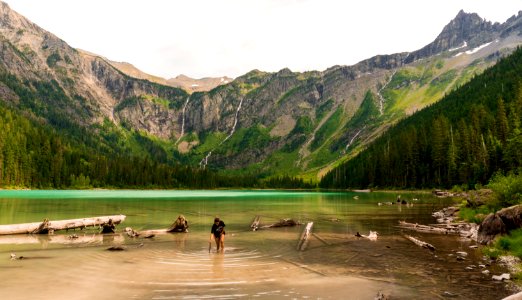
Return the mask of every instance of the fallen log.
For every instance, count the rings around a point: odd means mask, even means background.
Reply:
[[[125,220],[126,216],[124,215],[116,215],[112,216],[104,216],[87,218],[64,220],[50,221],[46,219],[42,222],[29,223],[5,225],[0,225],[0,235],[20,234],[35,233],[52,233],[58,230],[65,230],[78,228],[82,229],[89,226],[103,226],[104,224],[108,224],[111,219],[113,224],[119,224]]]
[[[309,241],[309,237],[311,236],[312,226],[313,228],[313,222],[308,222],[307,225],[303,231],[303,232],[300,239],[299,239],[297,247],[297,250],[302,251],[304,251],[307,246]]]
[[[270,228],[285,227],[289,227],[293,226],[300,225],[300,223],[295,221],[291,219],[283,219],[278,222],[273,224],[261,226],[261,227],[258,228]]]
[[[414,223],[410,223],[403,221],[399,221],[399,227],[403,229],[413,230],[414,231],[428,233],[450,234],[459,234],[461,233],[461,229],[457,227],[449,226],[442,227],[436,226],[425,225]]]
[[[404,237],[420,247],[428,249],[432,251],[436,250],[434,246],[430,244],[417,239],[413,237],[408,235],[404,235]]]
[[[376,241],[378,237],[378,233],[375,231],[371,231],[371,229],[369,235],[360,235],[359,233],[360,237],[366,238],[372,241]]]
[[[260,216],[258,215],[256,215],[251,225],[250,224],[250,229],[251,227],[252,231],[256,231],[259,227],[260,220]]]

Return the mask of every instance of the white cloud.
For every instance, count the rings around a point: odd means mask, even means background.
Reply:
[[[295,71],[322,70],[334,65],[353,64],[374,55],[416,50],[435,39],[445,25],[462,9],[468,12],[475,12],[489,20],[502,22],[520,10],[520,0],[503,0],[502,5],[488,0],[447,0],[424,2],[409,0],[388,1],[384,0],[348,1],[338,0],[199,0],[183,1],[157,0],[153,1],[119,0],[6,0],[10,6],[44,28],[56,34],[74,47],[81,48],[107,57],[113,60],[130,62],[146,72],[168,78],[183,74],[193,77],[216,76],[239,76],[253,69],[275,71],[287,67]]]

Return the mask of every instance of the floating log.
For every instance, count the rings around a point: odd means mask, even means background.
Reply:
[[[461,233],[461,229],[457,227],[449,226],[447,223],[445,227],[433,226],[425,225],[414,223],[410,223],[403,221],[399,221],[399,227],[405,229],[411,230],[419,232],[429,233],[450,234],[459,234]]]
[[[256,231],[259,227],[260,220],[260,216],[258,215],[256,215],[251,225],[250,224],[250,229],[251,227],[252,231]]]
[[[20,234],[35,233],[51,233],[57,230],[65,230],[78,228],[82,229],[89,226],[102,226],[109,223],[110,218],[114,224],[119,224],[125,220],[126,216],[124,215],[115,215],[113,216],[104,216],[87,218],[64,220],[50,221],[46,219],[42,222],[29,223],[6,225],[0,225],[0,235]]]
[[[278,222],[273,224],[261,226],[261,227],[258,228],[268,228],[285,227],[289,227],[293,226],[300,225],[300,223],[295,221],[291,219],[283,219]]]
[[[423,248],[430,249],[428,250],[434,251],[435,249],[435,247],[434,246],[430,244],[417,239],[413,237],[408,235],[405,235],[403,236],[417,245]]]
[[[357,234],[359,234],[360,237],[366,238],[372,241],[376,241],[378,237],[378,233],[375,231],[371,231],[371,229],[369,235],[360,235],[358,231]]]
[[[313,228],[313,222],[308,222],[302,234],[297,246],[297,250],[302,251],[307,247],[309,240],[310,235],[311,237],[312,226]]]

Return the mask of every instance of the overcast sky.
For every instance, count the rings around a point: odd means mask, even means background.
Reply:
[[[183,74],[196,78],[225,76],[237,77],[253,69],[272,72],[287,67],[294,71],[323,70],[334,65],[351,65],[375,55],[417,50],[435,39],[442,29],[462,9],[467,12],[475,12],[485,19],[501,23],[522,9],[522,0],[443,0],[429,1],[407,0],[224,0],[10,0],[4,0],[15,10],[45,29],[57,35],[72,46],[102,55],[112,60],[129,62],[145,72],[167,78]]]

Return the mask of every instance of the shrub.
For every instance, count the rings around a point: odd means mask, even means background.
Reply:
[[[495,205],[502,207],[506,207],[522,203],[522,175],[513,173],[508,174],[510,175],[505,175],[498,173],[493,176],[488,185],[495,193],[498,201]]]

